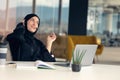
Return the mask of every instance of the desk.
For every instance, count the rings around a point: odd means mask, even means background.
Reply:
[[[120,66],[110,65],[94,64],[92,66],[82,67],[81,71],[79,72],[72,72],[70,68],[66,67],[59,66],[55,66],[56,68],[56,70],[44,69],[38,69],[34,67],[34,63],[32,62],[17,62],[18,68],[14,69],[15,68],[9,68],[0,66],[0,80],[120,80]],[[28,67],[25,65],[29,65],[30,67],[26,68]],[[49,63],[52,64],[54,63]],[[27,67],[24,67],[25,66]]]

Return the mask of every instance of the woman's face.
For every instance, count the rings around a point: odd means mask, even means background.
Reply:
[[[35,16],[31,18],[27,21],[27,27],[28,31],[33,32],[35,32],[37,30],[39,22],[39,19]]]

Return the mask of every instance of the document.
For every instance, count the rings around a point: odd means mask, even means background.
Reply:
[[[38,60],[40,61],[36,61],[35,66],[39,69],[55,69],[55,67],[45,62]]]

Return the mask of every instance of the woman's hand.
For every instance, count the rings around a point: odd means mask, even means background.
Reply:
[[[52,34],[48,35],[47,40],[48,43],[52,43],[56,40],[56,36],[55,33],[50,33]]]
[[[52,43],[56,40],[56,36],[55,33],[50,33],[52,34],[48,35],[47,40],[47,48],[50,53],[51,51]]]

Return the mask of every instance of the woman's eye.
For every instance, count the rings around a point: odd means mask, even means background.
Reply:
[[[39,24],[39,21],[34,19],[35,18],[31,18],[30,21],[35,22],[33,23]]]

